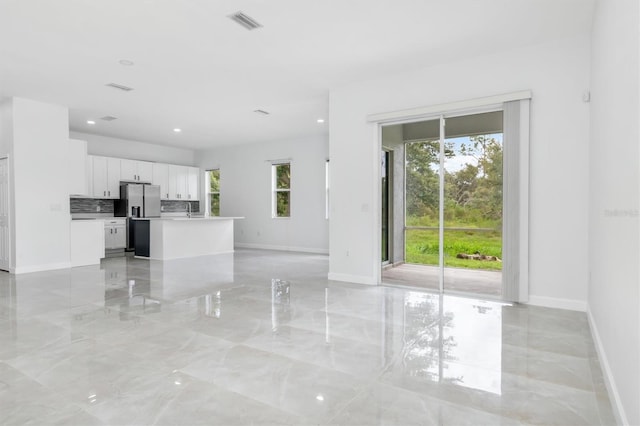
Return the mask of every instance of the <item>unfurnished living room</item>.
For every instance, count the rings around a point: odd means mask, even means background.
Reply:
[[[334,1],[0,0],[0,425],[640,425],[640,7],[637,0],[362,0]]]

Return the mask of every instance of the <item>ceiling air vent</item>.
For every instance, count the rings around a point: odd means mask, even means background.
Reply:
[[[269,115],[270,113],[264,110],[258,109],[253,111],[255,112],[255,113],[263,115]]]
[[[116,89],[117,89],[128,92],[134,90],[133,88],[115,83],[109,83],[105,85],[108,87],[110,87]]]
[[[239,11],[227,17],[231,19],[248,30],[254,30],[263,26],[252,18],[248,16],[242,12]]]
[[[102,120],[107,121],[109,122],[117,119],[117,117],[109,116],[105,116],[100,118]]]

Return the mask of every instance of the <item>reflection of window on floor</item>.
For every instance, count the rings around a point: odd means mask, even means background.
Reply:
[[[272,217],[277,218],[290,217],[290,205],[291,171],[290,163],[272,164]]]
[[[220,216],[220,169],[214,169],[206,171],[206,179],[208,183],[206,187],[207,189],[207,195],[206,199],[208,205],[207,210],[210,216]]]
[[[429,381],[464,387],[498,395],[502,395],[502,315],[503,305],[500,303],[448,296],[441,298],[435,294],[416,292],[406,292],[404,297],[403,316],[403,340],[406,344],[402,352],[402,374],[415,380]]]

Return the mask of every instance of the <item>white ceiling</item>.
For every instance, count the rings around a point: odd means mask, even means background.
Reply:
[[[329,88],[413,68],[532,44],[590,31],[594,0],[169,0],[0,0],[0,96],[19,96],[69,106],[72,130],[195,149],[231,144],[300,137],[328,133],[328,123],[318,124],[317,118],[328,118]],[[226,17],[240,10],[260,22],[264,27],[250,32]],[[89,127],[85,121],[109,114],[119,119]],[[135,88],[127,94],[104,86],[111,81]],[[269,117],[254,113],[255,108],[270,111]],[[119,65],[121,58],[135,62],[133,66]],[[184,130],[178,135],[171,130],[176,126]]]

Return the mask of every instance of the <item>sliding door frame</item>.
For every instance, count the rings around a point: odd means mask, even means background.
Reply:
[[[439,230],[439,294],[444,294],[443,230],[444,224],[443,218],[444,210],[443,206],[444,200],[444,144],[446,119],[463,116],[500,111],[504,111],[506,102],[531,99],[531,91],[523,91],[509,94],[414,109],[368,115],[367,120],[376,125],[376,152],[380,153],[383,148],[382,139],[382,128],[387,126],[420,122],[434,120],[440,120],[440,164],[439,213],[440,217]],[[376,224],[376,251],[375,255],[376,263],[375,275],[377,285],[382,285],[381,242],[381,164],[377,161],[376,172],[377,176],[375,180],[377,188],[375,197],[377,217]],[[521,286],[520,301],[526,301],[528,290],[528,276],[522,276],[523,282]],[[527,208],[522,213],[524,222],[519,228],[528,230],[528,189],[525,194],[527,201],[522,205]],[[528,250],[520,251],[520,256],[525,256],[526,260],[517,259],[521,263],[527,265],[524,272],[528,275]],[[519,247],[528,247],[528,235],[520,235]],[[447,294],[458,294],[464,296],[478,297],[478,294],[453,291],[447,291]],[[520,157],[520,162],[528,161],[528,146],[527,144],[524,159]],[[527,174],[522,180],[528,188],[528,167]],[[406,228],[406,205],[405,203],[404,227]],[[489,295],[479,295],[483,298],[492,299]],[[405,171],[405,195],[406,199],[406,169]],[[524,125],[528,133],[529,122]],[[504,295],[504,278],[503,276],[502,292]],[[503,295],[498,300],[504,300]]]

